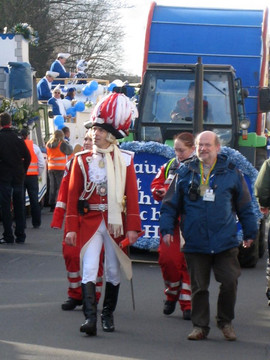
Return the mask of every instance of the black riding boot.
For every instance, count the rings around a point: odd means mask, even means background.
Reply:
[[[116,307],[118,296],[119,288],[120,284],[114,286],[112,283],[106,282],[106,287],[104,300],[103,304],[103,308],[101,316],[102,327],[104,331],[108,332],[112,332],[115,330],[114,325],[113,313]]]
[[[97,319],[97,314],[96,293],[96,286],[93,282],[89,282],[85,284],[81,284],[82,288],[83,306],[83,310],[85,317],[85,323],[81,325],[80,330],[80,332],[84,332],[88,335],[93,336],[95,336],[97,331],[96,325]]]

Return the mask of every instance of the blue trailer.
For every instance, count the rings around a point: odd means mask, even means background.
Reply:
[[[260,10],[216,9],[161,6],[152,3],[149,14],[145,40],[145,46],[142,76],[142,85],[139,104],[139,117],[135,126],[135,139],[146,141],[152,140],[164,143],[172,138],[175,130],[197,132],[204,129],[216,131],[221,137],[224,144],[240,150],[254,165],[259,167],[261,163],[266,157],[266,115],[260,111],[259,98],[259,89],[268,85],[268,72],[269,50],[267,46],[268,9]],[[192,81],[196,82],[194,117],[175,122],[170,116],[171,111],[179,99],[187,94],[189,85]],[[211,117],[203,118],[203,111],[199,111],[200,101],[196,102],[196,96],[202,98],[201,104],[207,101],[211,107]],[[196,76],[198,59],[201,59],[203,76],[201,83]]]

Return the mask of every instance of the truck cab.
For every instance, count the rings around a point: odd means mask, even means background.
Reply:
[[[172,139],[174,134],[183,131],[188,131],[193,132],[196,121],[194,107],[195,102],[196,64],[185,65],[181,64],[149,64],[145,74],[138,108],[140,116],[135,125],[135,139],[141,141],[155,141],[161,143],[168,143]],[[204,69],[202,87],[203,106],[202,123],[203,129],[215,131],[219,135],[223,145],[233,147],[237,147],[238,136],[240,131],[239,124],[245,117],[241,84],[240,80],[235,79],[235,72],[232,66],[226,65],[205,65]],[[194,83],[194,89],[193,93],[189,97],[190,89]]]
[[[266,158],[267,128],[266,114],[261,110],[259,102],[260,89],[268,86],[268,63],[269,59],[268,30],[268,9],[262,10],[251,10],[204,8],[195,8],[157,5],[154,1],[150,8],[146,30],[142,76],[142,84],[138,106],[139,116],[134,127],[134,139],[141,141],[154,141],[162,143],[171,143],[174,134],[183,131],[189,131],[195,134],[203,130],[213,130],[220,136],[222,144],[238,150],[258,169]],[[195,93],[193,109],[188,116],[172,117],[172,113],[176,108],[178,103],[184,101],[188,93],[191,82],[195,82]]]

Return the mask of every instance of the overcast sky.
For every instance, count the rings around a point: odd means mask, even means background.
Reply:
[[[127,3],[135,7],[131,9],[122,10],[123,18],[123,26],[126,34],[124,42],[124,53],[122,66],[124,70],[135,75],[141,75],[143,58],[144,43],[148,12],[151,4],[153,0],[127,0]],[[155,2],[159,5],[174,5],[178,6],[201,7],[227,8],[250,9],[263,9],[270,4],[269,0],[257,0],[251,3],[250,1],[244,0],[204,0],[204,3],[200,0],[189,0],[188,3],[181,0],[158,0]]]

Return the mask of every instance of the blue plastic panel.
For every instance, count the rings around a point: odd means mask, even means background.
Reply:
[[[32,77],[31,66],[29,63],[23,62],[9,62],[10,69],[9,82],[9,86],[10,98],[17,100],[30,97],[32,96]]]
[[[178,7],[156,6],[154,10],[151,28],[148,58],[148,63],[197,63],[198,56],[202,56],[202,64],[226,64],[231,65],[235,68],[237,77],[242,78],[242,85],[249,90],[249,97],[246,102],[246,112],[252,123],[250,131],[256,131],[256,118],[258,89],[260,77],[261,58],[262,44],[261,39],[263,16],[263,10],[212,9],[206,8],[188,8]]]

